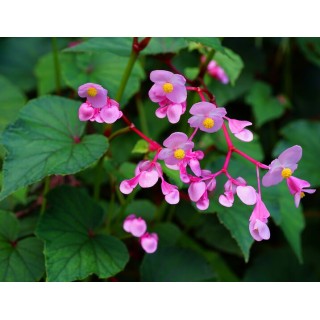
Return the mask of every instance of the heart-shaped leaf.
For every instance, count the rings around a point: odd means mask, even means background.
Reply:
[[[98,160],[108,147],[108,139],[101,135],[84,135],[85,123],[78,120],[78,111],[79,103],[68,99],[54,96],[46,96],[31,101],[22,109],[16,122],[8,127],[3,133],[3,144],[7,151],[7,155],[4,162],[3,188],[0,194],[0,201],[16,190],[22,187],[33,183],[48,175],[55,174],[59,175],[72,174],[82,170],[93,164],[97,160]]]
[[[54,190],[48,195],[48,200],[49,208],[45,213],[39,224],[36,234],[45,241],[45,254],[48,278],[48,281],[72,281],[84,278],[92,274],[96,274],[101,278],[107,278],[112,276],[123,270],[129,258],[127,250],[123,243],[116,238],[106,235],[98,231],[103,221],[103,210],[82,190],[64,186]]]

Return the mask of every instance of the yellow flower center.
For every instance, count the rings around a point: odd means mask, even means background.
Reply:
[[[95,97],[96,96],[98,92],[96,88],[92,87],[91,87],[87,90],[87,94],[91,97]]]
[[[212,128],[213,127],[215,123],[213,119],[211,118],[205,118],[203,121],[203,126],[208,129]]]
[[[168,83],[164,83],[163,85],[163,89],[165,93],[171,93],[173,90],[173,86],[172,84],[167,82]]]
[[[281,173],[282,177],[286,179],[290,177],[292,174],[292,170],[289,168],[284,168]]]
[[[305,197],[305,193],[303,192],[300,193],[300,198],[301,198]]]
[[[180,160],[184,158],[185,156],[185,151],[182,149],[177,149],[176,151],[175,149],[174,156],[175,158]]]

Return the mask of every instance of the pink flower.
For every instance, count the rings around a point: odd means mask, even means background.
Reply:
[[[140,242],[142,247],[146,253],[153,253],[157,250],[158,242],[158,235],[155,233],[150,233],[152,234],[146,233],[140,238]]]
[[[230,180],[229,180],[225,183],[224,188],[225,190],[224,195],[220,195],[219,198],[219,203],[224,206],[226,207],[230,207],[233,205],[234,199],[234,195],[236,192],[238,185],[234,183]],[[236,180],[241,184],[245,186],[246,184],[246,182],[243,178],[239,177]]]
[[[175,103],[182,103],[186,101],[187,95],[187,91],[185,85],[186,80],[183,76],[178,74],[174,74],[171,72],[163,70],[156,70],[151,72],[150,79],[154,84],[150,90],[149,95],[150,99],[154,102],[158,102],[162,101],[166,98]]]
[[[307,181],[291,176],[288,178],[287,179],[287,183],[289,190],[292,195],[294,195],[294,199],[296,207],[298,207],[301,199],[302,198],[305,196],[305,193],[313,194],[316,190],[317,189],[305,189],[309,187],[310,187],[310,183]]]
[[[165,200],[170,204],[177,204],[180,200],[180,194],[178,190],[178,187],[174,185],[168,183],[162,178],[161,188],[162,192],[165,196]]]
[[[244,204],[249,205],[253,205],[255,204],[257,200],[256,195],[257,194],[255,189],[251,186],[237,186],[236,188],[236,192],[239,198]]]
[[[162,169],[159,163],[150,161],[142,161],[138,164],[136,168],[135,177],[131,179],[122,181],[120,185],[120,191],[125,194],[130,194],[133,190],[138,184],[143,188],[148,188],[153,186],[157,183],[159,176],[162,176]]]
[[[226,114],[225,108],[217,108],[214,104],[207,102],[198,102],[191,107],[190,112],[193,116],[188,121],[191,127],[198,128],[203,131],[211,133],[218,131],[221,127],[223,123],[223,118]]]
[[[243,121],[227,118],[228,120],[230,131],[239,139],[246,142],[249,142],[253,140],[253,136],[252,132],[247,129],[243,129],[247,126],[252,125],[252,123],[248,121]]]
[[[174,124],[178,122],[179,122],[181,115],[185,113],[186,109],[186,101],[185,101],[181,103],[174,103],[167,99],[164,100],[159,102],[160,107],[156,110],[156,116],[159,118],[163,118],[168,117],[169,122]]]
[[[137,218],[134,214],[131,214],[125,219],[123,225],[123,229],[127,232],[132,234],[132,235],[136,237],[140,237],[145,233],[147,229],[147,225],[144,219],[140,217]]]
[[[119,105],[115,100],[108,98],[107,97],[105,105],[101,108],[95,108],[88,102],[81,104],[80,108],[79,109],[79,119],[82,121],[95,121],[99,123],[103,123],[104,122],[110,124],[114,123],[117,120],[122,117],[123,113],[119,110]]]
[[[196,179],[195,181],[191,182],[189,187],[188,189],[188,193],[191,201],[195,202],[198,209],[201,210],[206,210],[209,206],[209,201],[207,187],[206,183],[199,178],[197,180],[195,177],[192,179]]]
[[[170,135],[163,143],[163,145],[167,148],[163,148],[159,153],[159,158],[160,160],[164,160],[166,164],[171,165],[176,165],[180,163],[186,156],[186,153],[192,149],[194,145],[194,143],[193,142],[188,140],[188,136],[184,133],[180,132],[175,132]]]
[[[262,184],[267,187],[278,184],[285,178],[285,179],[289,178],[298,167],[297,163],[298,163],[302,156],[302,148],[297,145],[289,148],[282,152],[279,157],[271,162],[269,171],[265,175],[262,180]]]
[[[212,60],[213,61],[210,61],[207,67],[208,74],[219,81],[224,84],[227,84],[229,81],[229,79],[227,75],[222,67],[218,65],[216,61]]]
[[[78,95],[83,98],[87,98],[87,101],[95,108],[99,108],[103,107],[106,103],[107,95],[108,91],[101,86],[102,85],[91,83],[85,83],[87,84],[81,85],[78,89]]]
[[[251,216],[249,220],[249,230],[252,236],[256,241],[267,240],[270,238],[270,231],[267,225],[268,219],[270,216],[269,212],[266,207],[264,203],[262,202],[261,197],[258,193],[257,196],[257,201]]]

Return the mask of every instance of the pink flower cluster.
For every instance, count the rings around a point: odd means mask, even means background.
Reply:
[[[218,65],[218,64],[215,60],[211,60],[208,65],[207,67],[207,71],[209,75],[224,84],[228,84],[229,83],[229,79],[226,73],[222,67]],[[202,62],[205,62],[206,59],[205,56],[202,56],[201,59]]]
[[[148,233],[147,230],[147,224],[143,218],[139,217],[137,217],[133,214],[131,214],[125,219],[123,224],[123,228],[126,232],[131,233],[134,237],[138,237],[142,248],[143,248],[146,253],[153,253],[157,250],[158,242],[158,235],[155,233]]]
[[[95,121],[99,123],[106,123],[111,124],[123,116],[122,112],[119,109],[119,103],[112,99],[107,96],[108,91],[98,84],[91,83],[87,83],[78,87],[78,92],[79,96],[83,98],[87,98],[86,102],[81,104],[79,111],[79,119],[82,121]]]

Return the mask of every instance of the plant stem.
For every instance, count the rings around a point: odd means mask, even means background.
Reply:
[[[119,102],[119,104],[122,97],[126,86],[131,73],[134,65],[137,59],[138,55],[138,54],[136,51],[132,50],[129,60],[123,75],[122,78],[119,88],[116,95],[115,100]]]
[[[233,151],[237,153],[243,157],[257,166],[259,166],[261,168],[265,169],[269,169],[269,166],[265,165],[261,163],[249,156],[245,153],[240,150],[239,150],[235,148],[234,149]]]
[[[57,95],[60,95],[61,93],[61,73],[59,59],[59,55],[57,42],[57,38],[55,37],[54,36],[51,40],[52,44],[52,48],[53,56],[55,78],[56,90]]]
[[[210,61],[211,61],[214,55],[215,51],[214,49],[211,49],[208,54],[204,63],[201,64],[198,76],[197,75],[197,79],[203,79],[204,76],[208,65]]]
[[[40,211],[40,215],[43,215],[46,207],[47,201],[46,196],[50,188],[50,176],[46,176],[44,180],[44,187],[42,197],[42,202]]]
[[[108,138],[109,142],[111,141],[118,136],[129,132],[131,131],[131,128],[130,127],[126,127],[121,129],[120,129],[111,134]]]

